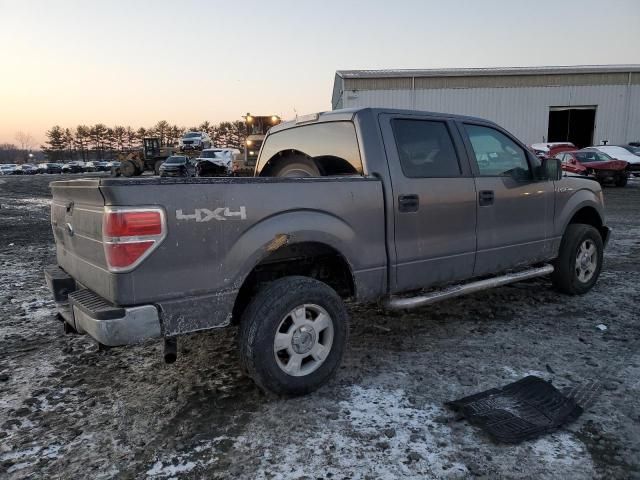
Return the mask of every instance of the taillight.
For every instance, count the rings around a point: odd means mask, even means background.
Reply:
[[[150,207],[146,208],[112,207],[106,207],[103,219],[103,243],[107,265],[110,271],[119,272],[131,270],[141,263],[162,241],[166,235],[166,224],[164,212],[161,208]]]

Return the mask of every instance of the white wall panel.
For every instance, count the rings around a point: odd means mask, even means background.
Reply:
[[[608,85],[606,86],[579,86],[500,88],[472,88],[407,90],[372,90],[348,91],[343,93],[343,104],[344,108],[357,107],[381,107],[415,109],[477,116],[494,121],[510,131],[525,143],[543,142],[547,136],[549,106],[580,106],[593,105],[597,106],[594,139],[596,143],[606,139],[611,143],[623,143],[640,138],[640,85]]]

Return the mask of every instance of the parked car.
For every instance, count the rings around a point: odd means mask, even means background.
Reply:
[[[612,158],[608,155],[592,148],[588,148],[580,150],[560,153],[554,156],[561,161],[563,170],[593,178],[602,183],[613,183],[619,187],[624,187],[627,183],[629,172],[629,164],[625,161],[617,160]]]
[[[62,165],[58,163],[41,163],[37,165],[38,173],[43,174],[57,174],[62,173]]]
[[[636,155],[640,156],[640,145],[634,145],[635,142],[632,142],[627,145],[619,145],[623,148]]]
[[[97,162],[95,161],[88,161],[84,163],[84,171],[87,172],[93,172],[97,171]]]
[[[110,171],[111,167],[111,162],[107,161],[99,161],[97,162],[96,163],[96,171],[102,172],[106,172]]]
[[[221,176],[228,175],[231,171],[231,167],[234,156],[240,155],[241,152],[237,149],[227,148],[212,148],[208,149],[204,149],[196,159],[196,170],[197,176]]]
[[[640,156],[634,154],[625,148],[620,146],[604,145],[590,147],[606,154],[615,159],[625,161],[629,163],[629,171],[635,176],[640,176]]]
[[[80,161],[72,161],[67,163],[63,164],[62,168],[62,172],[65,173],[81,173],[85,172],[84,163]]]
[[[188,132],[179,140],[179,147],[180,151],[200,149],[211,148],[212,144],[211,139],[206,132]]]
[[[187,177],[195,176],[195,166],[193,161],[187,156],[171,156],[160,166],[159,170],[160,176],[166,177],[170,176]]]
[[[539,143],[531,144],[529,147],[533,152],[537,156],[541,158],[548,157],[554,157],[558,153],[565,151],[575,150],[576,148],[574,144],[570,142],[548,142],[546,143]]]
[[[38,169],[35,165],[26,163],[26,164],[19,165],[16,170],[17,175],[18,174],[29,175],[34,175],[38,173]]]
[[[16,174],[18,165],[16,164],[4,164],[0,165],[0,174],[3,175],[14,175]]]
[[[101,344],[111,346],[134,344],[152,338],[165,338],[165,361],[175,361],[177,336],[239,324],[238,341],[242,367],[262,389],[281,395],[307,394],[327,382],[338,369],[347,344],[349,319],[345,301],[379,302],[389,309],[404,310],[525,279],[549,275],[556,289],[571,295],[588,293],[598,279],[610,231],[605,222],[602,187],[595,181],[577,176],[562,176],[558,159],[536,157],[521,142],[493,122],[473,117],[403,110],[366,108],[333,111],[304,117],[270,128],[255,165],[257,178],[187,178],[165,183],[151,176],[127,179],[101,178],[52,182],[51,220],[58,262],[44,272],[68,332],[86,333]]]

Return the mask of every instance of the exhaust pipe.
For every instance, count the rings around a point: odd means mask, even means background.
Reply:
[[[165,363],[170,364],[174,363],[177,358],[177,337],[172,337],[170,338],[165,338],[164,345],[164,357]]]

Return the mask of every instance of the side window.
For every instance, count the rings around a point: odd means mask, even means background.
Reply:
[[[525,152],[522,148],[501,132],[492,128],[483,126],[469,124],[465,124],[465,128],[474,151],[480,175],[485,176],[509,176],[515,173],[524,173],[529,174],[529,168]]]
[[[406,177],[412,178],[435,177],[457,177],[461,175],[461,171],[455,149],[445,122],[436,121],[405,119],[396,119],[391,121],[402,171]]]

